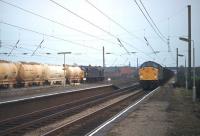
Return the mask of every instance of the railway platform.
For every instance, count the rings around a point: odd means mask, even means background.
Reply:
[[[93,88],[110,85],[112,84],[120,88],[122,88],[130,85],[131,84],[137,83],[137,81],[135,80],[130,80],[128,79],[123,81],[119,80],[110,82],[106,82],[88,83],[84,83],[77,85],[68,85],[65,87],[58,85],[60,86],[38,86],[25,88],[21,88],[9,89],[0,90],[0,104],[2,103],[6,103],[10,101],[18,101],[26,99],[31,99],[37,97],[43,97],[48,95],[52,95],[60,93],[65,93],[75,91],[84,90],[89,88]]]
[[[173,88],[171,83],[169,83],[164,86],[160,87],[159,90],[154,93],[151,97],[140,104],[127,115],[122,116],[121,118],[115,121],[104,123],[107,127],[100,129],[91,135],[99,136],[103,135],[110,136],[172,136],[170,135],[177,136],[183,135],[187,136],[189,135],[196,136],[200,136],[200,102],[192,103],[192,95],[191,90],[187,91],[183,88]]]
[[[90,88],[95,88],[97,87],[111,85],[107,83],[94,83],[92,84],[82,84],[75,86],[70,86],[70,85],[65,87],[65,88],[62,86],[44,86],[24,88],[12,89],[10,90],[0,91],[0,104],[14,101],[18,101],[22,100],[31,99],[39,97],[41,97],[58,94],[60,93],[64,93],[76,91],[82,90]]]

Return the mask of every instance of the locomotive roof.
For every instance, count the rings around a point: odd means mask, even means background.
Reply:
[[[156,68],[161,67],[163,67],[161,65],[153,61],[147,61],[143,63],[140,67],[140,68],[145,67],[158,67]]]

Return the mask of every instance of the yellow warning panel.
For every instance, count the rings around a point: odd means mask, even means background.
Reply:
[[[158,69],[151,67],[142,67],[144,68],[140,68],[139,71],[139,79],[142,80],[158,80]]]

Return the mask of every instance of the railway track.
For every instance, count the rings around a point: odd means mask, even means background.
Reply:
[[[138,90],[133,93],[131,93],[126,97],[123,98],[118,101],[102,107],[97,110],[96,110],[85,115],[68,122],[69,123],[67,123],[52,130],[41,135],[43,136],[47,136],[70,135],[70,136],[84,135],[86,134],[110,118],[115,115],[129,105],[144,95],[144,92],[140,90]]]
[[[135,85],[127,88],[116,90],[118,91],[106,92],[101,94],[97,94],[97,95],[84,98],[71,102],[69,102],[52,107],[41,110],[35,111],[31,113],[25,114],[18,116],[6,119],[6,120],[0,122],[0,134],[1,136],[6,135],[21,135],[27,132],[54,122],[73,115],[81,111],[82,110],[87,108],[98,104],[113,98],[129,93],[134,89],[138,89],[139,85]]]
[[[0,114],[0,122],[9,118],[22,115],[25,114],[31,113],[35,111],[37,111],[48,108],[63,104],[64,103],[68,103],[73,101],[77,99],[83,98],[87,98],[89,96],[94,96],[99,94],[103,94],[103,93],[115,91],[117,89],[115,86],[111,85],[103,85],[105,86],[100,86],[82,89],[78,90],[70,91],[66,91],[54,93],[44,94],[33,97],[28,97],[17,99],[11,99],[11,100],[0,103]]]

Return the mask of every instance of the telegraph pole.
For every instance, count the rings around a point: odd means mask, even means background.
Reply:
[[[188,85],[189,83],[189,88],[192,88],[191,75],[192,75],[191,72],[191,5],[188,5],[188,82],[189,80]]]
[[[186,59],[186,55],[185,58],[185,86],[187,91],[188,87],[188,83],[187,76],[188,78],[187,74],[187,70]]]
[[[176,84],[178,80],[178,75],[177,77],[178,73],[178,48],[176,48]]]
[[[63,67],[64,73],[64,83],[63,85],[65,88],[66,84],[66,77],[65,73],[66,74],[65,70],[66,72],[65,61],[65,55],[67,54],[71,54],[71,52],[59,52],[56,54],[63,54],[64,56],[64,62]]]
[[[103,48],[103,70],[105,67],[105,54],[104,45]]]
[[[105,54],[104,45],[103,47],[103,75],[104,77],[105,67]]]
[[[196,100],[196,91],[195,78],[195,54],[194,41],[193,42],[193,102],[197,101]]]

